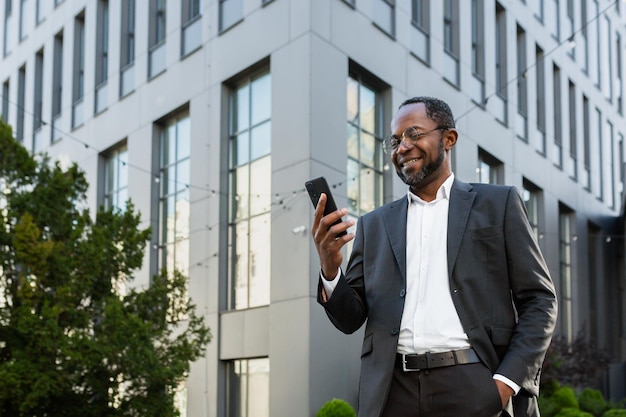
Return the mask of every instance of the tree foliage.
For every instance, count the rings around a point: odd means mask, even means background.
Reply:
[[[85,206],[85,196],[88,186],[84,173],[75,164],[66,169],[44,157],[37,160],[12,138],[10,127],[0,121],[0,416],[175,416],[179,414],[174,404],[175,391],[188,374],[190,363],[202,356],[211,336],[208,328],[187,295],[187,279],[175,270],[155,276],[147,289],[131,288],[132,274],[141,267],[145,246],[150,236],[150,230],[140,228],[140,216],[129,201],[125,210],[98,211],[94,222]]]

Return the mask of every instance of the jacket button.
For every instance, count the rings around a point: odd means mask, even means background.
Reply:
[[[391,334],[393,335],[397,335],[399,332],[399,328],[395,328],[391,330]]]
[[[404,289],[403,288],[400,292],[400,297],[404,297],[406,293],[406,290]]]

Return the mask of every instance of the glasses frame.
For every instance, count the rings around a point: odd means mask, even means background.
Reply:
[[[401,144],[408,148],[407,143],[411,143],[409,144],[414,147],[418,140],[427,135],[435,131],[440,130],[449,130],[451,127],[440,126],[425,132],[418,132],[416,127],[412,126],[403,131],[401,138],[394,135],[391,135],[384,139],[383,144],[383,150],[386,155],[391,155],[397,151]],[[411,131],[415,131],[415,135],[408,135],[406,134]],[[398,141],[397,145],[393,145],[392,141]],[[405,143],[405,139],[407,140]]]

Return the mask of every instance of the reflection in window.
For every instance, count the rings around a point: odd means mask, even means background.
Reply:
[[[183,0],[182,5],[182,51],[181,55],[184,56],[192,52],[200,47],[202,39],[201,4],[201,0]]]
[[[229,212],[230,286],[230,307],[234,309],[243,309],[270,304],[270,247],[269,242],[271,229],[271,78],[268,71],[245,78],[239,82],[231,92],[229,107],[229,170],[230,208]]]
[[[477,177],[477,182],[491,184],[504,184],[503,171],[503,163],[493,156],[481,149],[479,149],[478,165],[476,169]]]
[[[383,200],[382,183],[383,178],[382,161],[382,104],[380,95],[363,81],[359,74],[351,74],[347,80],[347,148],[348,152],[347,175],[347,190],[349,215],[355,218],[371,211],[382,204]]]
[[[165,51],[166,33],[166,0],[150,0],[149,17],[149,77],[153,77],[165,71],[166,61]]]
[[[530,224],[537,242],[539,242],[540,236],[539,230],[540,218],[540,209],[539,207],[540,203],[541,189],[524,178],[523,183],[523,190],[522,195],[527,211]]]
[[[430,0],[412,0],[412,25],[416,28],[411,30],[411,52],[415,54],[418,58],[427,63],[429,62],[429,32]]]
[[[268,358],[260,358],[256,359],[250,359],[234,360],[227,363],[227,415],[231,417],[269,417],[269,393],[270,363]]]
[[[126,143],[123,143],[106,154],[104,158],[104,185],[103,204],[105,209],[109,209],[116,208],[122,210],[125,208],[125,204],[128,198],[128,151]]]
[[[566,339],[568,343],[572,342],[573,333],[572,298],[572,224],[573,212],[560,204],[559,211],[559,251],[560,267],[559,271],[560,285],[559,287],[560,291],[559,297],[561,304],[559,308],[561,320],[561,333]]]
[[[159,170],[159,268],[171,272],[175,269],[181,271],[184,275],[188,275],[189,259],[189,238],[190,204],[189,188],[190,180],[190,119],[188,114],[184,113],[165,122],[159,132],[160,151]]]

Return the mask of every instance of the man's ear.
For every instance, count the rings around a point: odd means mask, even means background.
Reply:
[[[444,134],[444,146],[445,150],[451,150],[455,145],[457,141],[458,137],[458,132],[455,128],[451,128],[451,129],[446,130]]]

